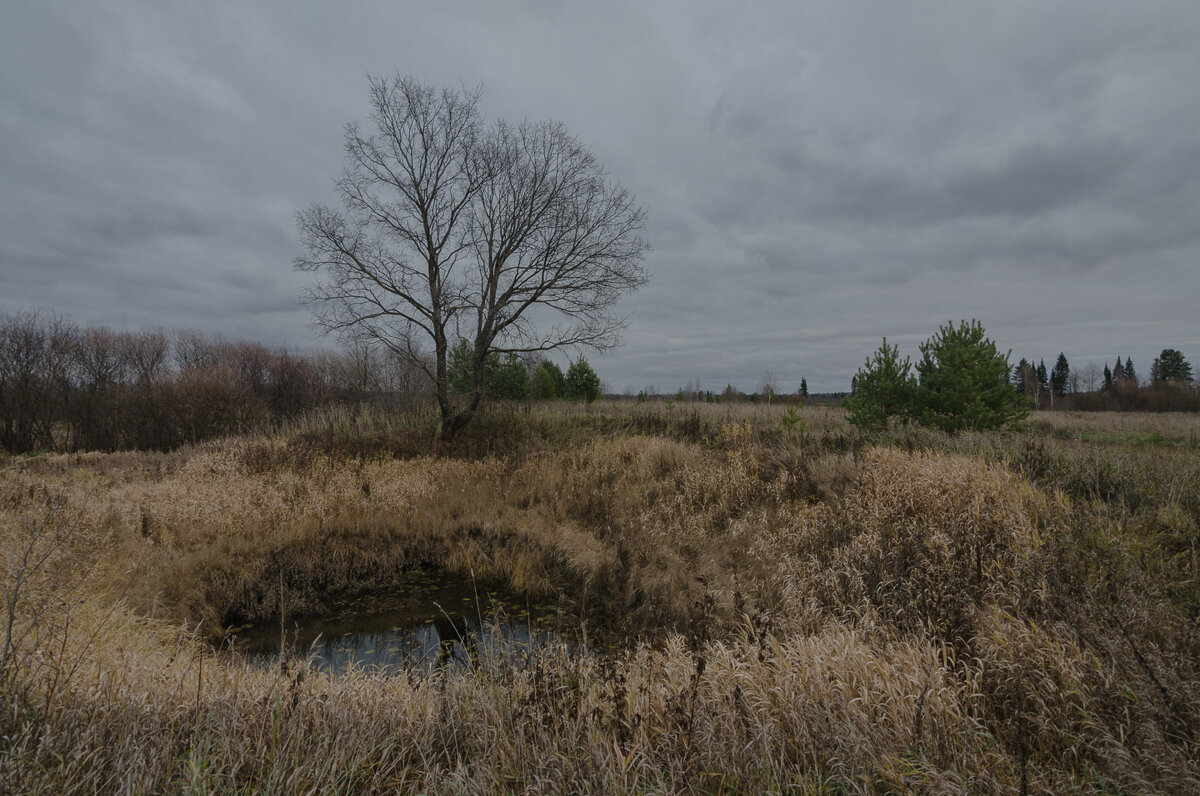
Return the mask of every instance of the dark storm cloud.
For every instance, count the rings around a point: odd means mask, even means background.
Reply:
[[[435,85],[486,85],[485,110],[492,117],[561,119],[648,206],[651,283],[623,305],[632,315],[624,347],[595,363],[611,388],[656,384],[668,391],[696,377],[713,390],[731,382],[752,390],[767,369],[789,390],[804,376],[812,389],[841,389],[883,334],[909,352],[946,320],[975,317],[1015,356],[1053,357],[1063,349],[1074,364],[1132,354],[1142,371],[1163,346],[1200,360],[1194,295],[1200,294],[1200,49],[1200,7],[1191,2],[1058,2],[855,4],[842,2],[573,4],[542,2],[164,4],[128,0],[91,6],[49,1],[8,10],[0,43],[0,305],[65,311],[82,322],[196,328],[295,346],[317,345],[298,299],[308,277],[289,268],[299,246],[292,216],[310,202],[330,202],[342,159],[341,125],[366,116],[365,74],[409,72]]]

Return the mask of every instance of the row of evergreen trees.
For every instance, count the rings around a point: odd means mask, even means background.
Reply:
[[[1137,388],[1142,385],[1131,357],[1117,357],[1115,365],[1104,364],[1101,383],[1094,385],[1095,375],[1084,381],[1079,373],[1073,373],[1065,354],[1060,352],[1052,369],[1048,371],[1043,359],[1035,367],[1031,360],[1022,359],[1012,370],[1011,380],[1020,392],[1037,398],[1041,395],[1060,397],[1073,393],[1100,391],[1106,393]],[[1179,350],[1167,348],[1152,363],[1149,386],[1154,388],[1190,386],[1193,382],[1192,367]]]
[[[790,402],[803,401],[809,397],[809,393],[806,378],[802,378],[798,390],[793,394],[782,394],[777,391],[772,380],[765,377],[757,392],[744,393],[729,383],[721,393],[699,390],[699,379],[685,388],[679,388],[673,396],[674,400],[681,402],[685,401],[715,403],[746,402],[754,403],[761,402],[771,403],[776,400]],[[637,395],[637,401],[642,402],[653,399],[654,395],[646,390],[642,390]]]
[[[900,359],[898,348],[883,339],[882,345],[855,375],[852,394],[845,402],[850,422],[865,429],[876,430],[887,428],[890,418],[910,420],[947,431],[995,429],[1026,417],[1031,402],[1010,383],[1007,355],[999,352],[977,320],[939,327],[938,333],[920,345],[922,357],[914,367],[909,358]]]
[[[948,431],[996,428],[1023,418],[1029,408],[1039,405],[1055,406],[1054,396],[1062,396],[1061,408],[1139,410],[1200,410],[1200,392],[1192,388],[1194,381],[1191,366],[1178,350],[1166,349],[1153,361],[1149,385],[1142,389],[1131,357],[1118,358],[1114,367],[1104,366],[1102,383],[1095,365],[1090,365],[1084,379],[1073,373],[1063,352],[1049,371],[1042,360],[1035,366],[1026,358],[1010,369],[1007,354],[1001,354],[976,320],[955,325],[949,324],[920,346],[922,358],[915,366],[886,341],[854,376],[851,397],[845,401],[851,423],[870,429],[885,429],[892,417],[913,420]]]
[[[489,355],[485,363],[485,391],[492,399],[525,400],[531,398],[546,400],[561,399],[593,402],[602,396],[600,379],[585,358],[581,356],[570,364],[565,374],[557,364],[545,359],[530,363],[512,353],[502,358],[494,353]],[[470,393],[474,385],[473,357],[468,343],[464,338],[451,350],[448,362],[450,387],[453,392],[460,394]]]

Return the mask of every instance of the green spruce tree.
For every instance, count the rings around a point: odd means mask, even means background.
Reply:
[[[564,396],[569,400],[580,400],[590,403],[601,397],[600,380],[585,358],[581,357],[570,364],[566,375],[566,379]]]
[[[1169,386],[1185,386],[1191,383],[1193,379],[1192,368],[1181,352],[1175,349],[1164,349],[1159,356],[1154,360],[1151,371],[1151,382],[1155,387]]]
[[[854,393],[843,402],[848,411],[848,421],[865,430],[875,431],[885,429],[891,417],[906,417],[912,413],[913,399],[917,384],[911,372],[911,362],[909,358],[900,359],[897,346],[889,346],[884,337],[881,346],[856,373],[853,381]]]
[[[1005,376],[1009,368],[1007,356],[1000,354],[977,320],[942,326],[937,334],[921,345],[922,359],[917,363],[918,385],[915,398],[916,413],[924,424],[952,432],[966,429],[981,430],[998,428],[1020,420],[1027,415],[1029,402],[1011,385],[1006,383]]]
[[[473,360],[473,353],[467,339],[460,339],[449,353],[447,366],[448,370],[448,380],[451,391],[460,395],[470,393],[474,385]]]
[[[1029,369],[1029,364],[1023,357],[1018,364],[1013,369],[1013,375],[1012,380],[1016,389],[1019,393],[1026,394],[1029,390],[1029,386],[1027,383],[1026,375]]]
[[[1066,393],[1069,382],[1070,370],[1069,365],[1064,353],[1060,352],[1049,377],[1052,394],[1057,397],[1062,397]]]
[[[531,396],[531,382],[526,365],[521,359],[514,354],[509,354],[502,363],[496,367],[491,379],[492,394],[496,399],[523,400]]]
[[[1139,385],[1139,380],[1131,358],[1127,356],[1124,368],[1124,379],[1129,382],[1131,386],[1136,387]]]
[[[566,379],[558,365],[548,360],[542,360],[535,369],[532,379],[531,389],[533,397],[542,400],[552,400],[565,397],[565,389]]]

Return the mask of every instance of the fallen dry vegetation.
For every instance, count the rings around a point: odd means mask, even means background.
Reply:
[[[1200,469],[1195,417],[1104,430],[1094,420],[1038,419],[1029,433],[951,436],[904,427],[878,439],[861,439],[834,410],[805,409],[800,423],[782,423],[782,408],[658,406],[497,410],[455,449],[429,454],[427,420],[341,412],[310,417],[274,435],[230,439],[168,454],[80,454],[8,462],[0,474],[6,626],[0,681],[4,695],[0,789],[9,792],[636,792],[677,791],[1200,792],[1200,574],[1197,570]],[[267,672],[211,650],[226,625],[316,610],[330,591],[383,585],[409,569],[428,566],[510,583],[527,594],[562,592],[581,622],[624,642],[592,656],[549,647],[519,659],[485,656],[474,667],[391,676],[365,671],[330,677],[295,659]]]

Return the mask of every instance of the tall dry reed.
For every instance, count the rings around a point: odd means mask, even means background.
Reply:
[[[13,792],[763,792],[1199,792],[1200,641],[1196,627],[1196,457],[1186,445],[1147,446],[1144,441],[1079,439],[1030,433],[949,436],[901,428],[874,442],[855,436],[834,412],[805,410],[801,429],[772,407],[739,414],[682,405],[514,414],[515,455],[353,455],[330,440],[376,434],[369,415],[325,438],[316,426],[283,436],[225,440],[174,453],[53,456],[17,464],[0,473],[8,628],[22,638],[7,662],[0,788]],[[580,605],[578,619],[606,626],[625,641],[596,656],[551,647],[516,658],[485,654],[473,667],[396,675],[365,671],[332,677],[291,659],[273,670],[254,669],[208,647],[226,624],[319,608],[331,590],[371,587],[427,565],[504,580],[526,592],[565,591]],[[26,578],[25,549],[47,550],[46,565]]]

